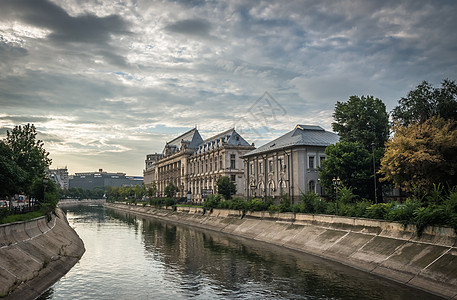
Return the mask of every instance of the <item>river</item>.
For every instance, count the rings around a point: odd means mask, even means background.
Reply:
[[[78,263],[61,279],[38,299],[175,299],[337,299],[443,299],[422,291],[327,260],[268,244],[195,228],[132,215],[98,206],[76,206],[65,209],[69,223],[74,228],[85,244],[86,252]]]

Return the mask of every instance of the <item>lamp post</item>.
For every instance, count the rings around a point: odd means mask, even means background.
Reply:
[[[375,158],[375,150],[374,152],[375,146],[374,148],[375,144],[373,142],[372,145],[373,161],[374,180],[374,192],[375,204],[377,204],[377,184],[376,175]]]
[[[339,177],[335,178],[335,176],[332,180],[333,185],[335,190],[336,204],[336,214],[338,214],[338,187],[340,186],[341,182],[340,178]]]

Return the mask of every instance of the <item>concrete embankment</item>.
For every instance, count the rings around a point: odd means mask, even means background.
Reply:
[[[56,214],[49,223],[44,216],[30,221],[0,225],[0,296],[6,299],[34,299],[44,292],[64,275],[77,263],[85,251],[84,244],[75,231],[70,227],[64,214],[58,209]]]
[[[60,199],[58,205],[61,206],[66,206],[85,205],[103,205],[106,201],[106,199]]]
[[[456,236],[451,228],[433,228],[426,230],[420,238],[416,235],[413,227],[403,228],[402,224],[376,220],[332,216],[288,213],[246,212],[216,209],[209,211],[199,208],[177,207],[175,212],[171,208],[165,209],[118,204],[106,203],[107,207],[131,212],[137,214],[222,232],[278,245],[316,255],[329,259],[412,286],[452,299],[457,299],[457,259]]]

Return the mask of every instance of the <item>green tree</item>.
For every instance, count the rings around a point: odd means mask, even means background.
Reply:
[[[373,174],[372,155],[361,143],[343,141],[334,145],[330,145],[325,149],[326,158],[321,167],[319,175],[321,185],[325,190],[327,194],[334,196],[333,178],[340,178],[342,185],[353,188],[355,194],[362,198],[371,198],[374,194]],[[382,155],[380,152],[375,155]]]
[[[407,97],[401,98],[399,101],[399,105],[394,108],[392,112],[392,117],[395,122],[400,125],[407,126],[412,123],[422,123],[434,116],[440,116],[447,120],[457,120],[457,86],[454,81],[446,79],[441,83],[441,88],[435,88],[425,80],[413,90],[408,93]]]
[[[217,188],[218,189],[218,193],[224,196],[227,200],[231,199],[232,195],[236,194],[237,188],[235,183],[231,181],[229,177],[225,176],[221,176],[216,182]]]
[[[331,179],[339,176],[345,186],[354,189],[355,194],[363,198],[382,199],[382,188],[375,173],[380,164],[380,160],[383,155],[385,142],[387,141],[389,134],[389,123],[388,116],[385,105],[381,100],[372,96],[351,96],[347,102],[337,102],[333,116],[335,121],[332,124],[332,129],[340,135],[340,143],[346,143],[330,149],[327,158],[328,164],[324,163],[323,173],[321,177],[323,187],[329,192],[333,193],[331,189]],[[375,195],[375,180],[376,182],[376,198]],[[354,165],[358,168],[354,170]]]
[[[23,189],[24,182],[27,175],[23,169],[19,167],[17,163],[13,159],[13,155],[12,151],[9,146],[2,141],[0,141],[0,186],[3,188],[0,188],[0,197],[8,196],[21,193]]]
[[[152,197],[156,195],[157,193],[157,186],[156,182],[152,182],[152,184],[148,187],[146,189],[146,194],[148,197]]]
[[[38,180],[42,181],[45,175],[45,169],[51,164],[51,160],[48,156],[50,155],[43,147],[44,143],[36,138],[37,133],[34,125],[28,124],[24,126],[16,126],[11,132],[7,130],[7,136],[4,142],[12,150],[12,159],[21,169],[25,171],[25,178],[23,188],[24,193],[29,194],[34,180]]]
[[[450,120],[446,120],[440,117],[433,117],[422,124],[416,123],[411,123],[408,127],[399,125],[394,126],[395,135],[388,141],[385,154],[381,162],[381,167],[380,172],[384,175],[383,179],[393,181],[397,187],[401,187],[410,192],[416,187],[427,193],[431,191],[435,184],[440,184],[444,187],[448,188],[457,185],[457,121]]]
[[[178,188],[171,182],[169,182],[167,186],[165,188],[164,192],[166,196],[170,198],[174,197],[178,190]]]
[[[373,145],[377,148],[382,148],[389,137],[389,123],[388,116],[385,105],[381,100],[372,96],[351,96],[347,102],[337,102],[333,116],[335,121],[332,125],[333,130],[338,133],[342,141],[361,143],[367,150],[371,150]]]

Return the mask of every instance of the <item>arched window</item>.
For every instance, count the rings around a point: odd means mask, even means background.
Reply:
[[[309,192],[317,193],[316,192],[316,187],[315,182],[316,181],[313,180],[309,181],[308,188],[309,186]]]
[[[274,181],[270,181],[268,187],[268,194],[269,196],[273,196],[275,191],[275,186]]]

